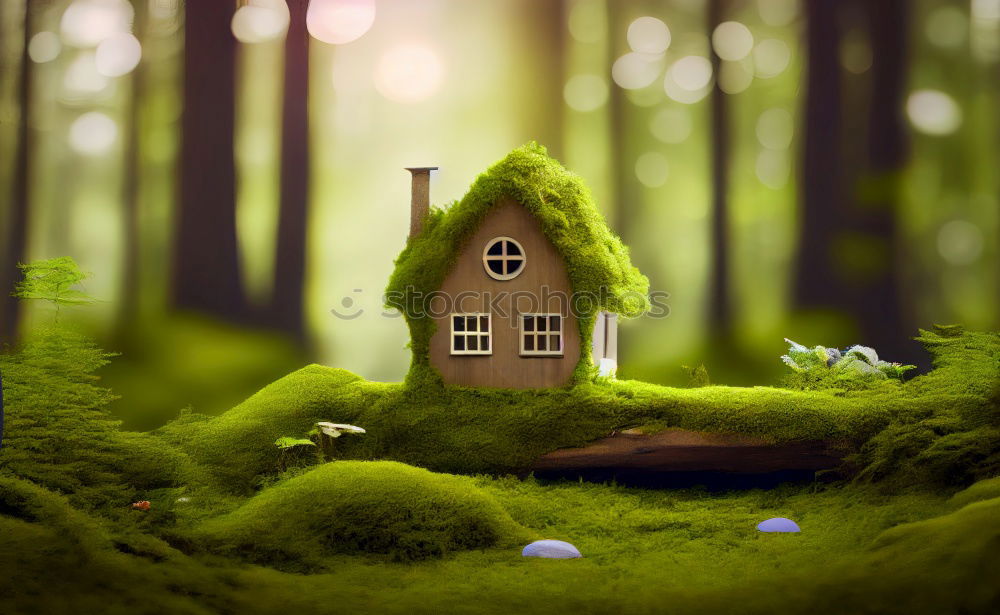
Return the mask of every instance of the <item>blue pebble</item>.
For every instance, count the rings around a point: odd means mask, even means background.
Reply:
[[[785,518],[772,518],[762,522],[757,525],[757,529],[762,532],[799,532],[801,531],[798,525],[792,520]]]
[[[539,540],[529,544],[522,549],[522,556],[527,557],[536,557],[562,559],[577,558],[581,558],[582,556],[578,549],[570,543],[557,540]]]

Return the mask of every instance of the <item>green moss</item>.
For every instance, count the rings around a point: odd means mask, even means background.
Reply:
[[[307,432],[317,420],[352,423],[368,430],[365,435],[337,440],[335,455],[352,459],[390,459],[451,473],[499,473],[523,471],[540,455],[562,447],[579,446],[619,430],[647,425],[760,436],[776,441],[827,439],[862,448],[856,464],[866,469],[862,477],[892,485],[964,485],[997,471],[996,398],[983,381],[1000,382],[992,334],[966,333],[944,351],[938,346],[939,369],[899,386],[857,391],[802,391],[765,387],[706,386],[689,390],[632,381],[600,381],[561,389],[511,390],[456,387],[416,387],[365,381],[346,371],[313,365],[279,380],[220,417],[202,422],[191,419],[173,429],[175,441],[208,466],[232,492],[247,492],[267,476],[280,472],[275,438]]]
[[[196,471],[187,456],[165,442],[146,434],[122,432],[106,407],[115,396],[101,385],[95,372],[106,364],[110,356],[85,337],[66,329],[51,329],[39,333],[15,353],[0,356],[0,368],[4,375],[6,414],[4,445],[0,452],[0,466],[14,474],[70,496],[74,504],[89,509],[126,505],[150,491],[178,484],[191,478]]]
[[[436,382],[437,377],[428,364],[429,341],[434,331],[433,321],[425,316],[424,304],[430,293],[438,290],[469,239],[495,204],[504,197],[513,198],[537,218],[543,232],[564,258],[574,294],[592,298],[592,305],[580,317],[581,347],[589,347],[594,315],[601,310],[634,317],[648,309],[648,280],[631,264],[627,248],[608,227],[593,201],[592,196],[580,177],[568,171],[548,155],[544,147],[532,142],[515,150],[478,177],[464,198],[445,210],[436,208],[432,210],[421,234],[410,239],[398,258],[386,292],[386,305],[401,311],[408,320],[413,356],[409,382],[419,385]],[[591,358],[583,352],[575,376],[580,382],[590,375]]]
[[[950,502],[957,507],[962,507],[975,502],[997,498],[1000,498],[1000,476],[993,478],[979,481],[952,496]]]
[[[324,554],[341,553],[385,554],[394,560],[414,560],[439,556],[453,551],[512,545],[530,539],[531,535],[515,524],[495,500],[478,489],[471,479],[439,474],[393,462],[355,462],[341,461],[326,464],[267,488],[231,514],[205,524],[199,533],[215,552],[236,553],[253,561],[284,562],[302,566]]]

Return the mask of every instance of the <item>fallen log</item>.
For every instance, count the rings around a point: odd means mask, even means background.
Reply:
[[[676,429],[670,429],[646,435],[638,430],[621,431],[582,447],[561,449],[545,454],[535,460],[530,469],[538,477],[596,476],[606,479],[610,477],[663,474],[677,478],[686,475],[704,477],[709,474],[790,476],[794,474],[803,475],[839,467],[849,450],[843,443],[821,440],[774,442],[760,437],[735,434],[699,432]]]

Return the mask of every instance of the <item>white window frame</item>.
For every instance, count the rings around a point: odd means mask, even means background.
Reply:
[[[482,257],[484,270],[491,278],[502,281],[514,279],[524,271],[527,259],[526,253],[523,247],[519,242],[512,238],[507,236],[498,236],[487,242],[484,248]],[[511,261],[521,261],[521,266],[512,273],[499,274],[491,270],[487,261],[495,261],[499,260],[505,265],[501,268],[507,270],[506,264]],[[506,241],[514,244],[521,252],[521,256],[507,256]],[[499,242],[502,242],[503,247],[500,255],[489,255],[487,251]]]
[[[490,313],[452,313],[448,315],[451,333],[449,337],[449,349],[451,355],[467,356],[470,355],[491,355],[493,352],[492,329],[492,318]],[[478,340],[484,333],[478,329],[481,316],[486,318],[487,329],[485,333],[488,340],[488,350],[479,349],[473,350],[468,349],[468,339],[471,337],[477,337],[477,346],[479,345]],[[455,330],[455,317],[475,317],[475,322],[477,327],[476,331],[470,331],[466,330],[460,331]],[[455,342],[456,336],[463,336],[465,339],[465,349],[461,350],[455,350]]]
[[[566,317],[559,313],[520,313],[518,317],[518,324],[520,356],[527,357],[564,357],[564,348]],[[559,350],[551,350],[549,341],[554,332],[549,329],[549,322],[551,317],[559,317],[559,329],[558,334]],[[534,321],[534,331],[525,331],[525,317],[531,317]],[[528,351],[525,347],[526,335],[531,335],[534,339],[534,349]],[[538,350],[537,340],[542,335],[546,337],[547,350]],[[546,324],[545,331],[538,331],[538,319],[543,316]]]

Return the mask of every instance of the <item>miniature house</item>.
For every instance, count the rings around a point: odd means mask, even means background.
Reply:
[[[647,305],[648,281],[630,264],[626,249],[606,225],[580,179],[547,156],[543,147],[532,144],[516,150],[476,180],[466,197],[446,210],[429,208],[429,179],[434,167],[410,168],[412,183],[410,236],[387,290],[387,304],[403,311],[410,327],[414,369],[429,368],[439,373],[444,383],[478,387],[535,388],[564,386],[596,366],[606,374],[614,371],[617,359],[617,314],[640,314]]]

